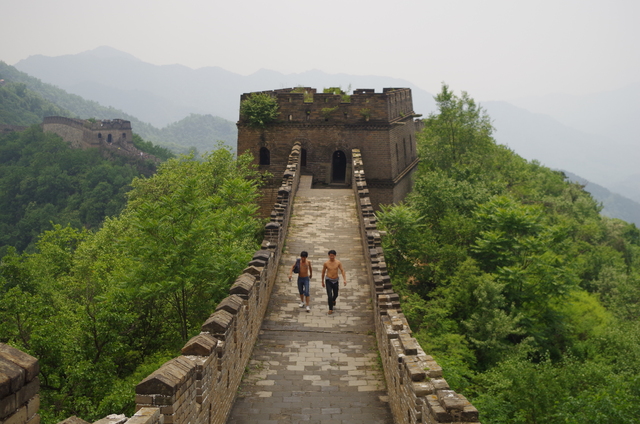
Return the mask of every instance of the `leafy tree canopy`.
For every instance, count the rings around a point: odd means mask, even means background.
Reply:
[[[240,109],[240,114],[246,121],[249,126],[257,128],[263,128],[273,121],[275,121],[278,116],[278,104],[276,99],[267,93],[252,93],[249,97],[241,102]]]
[[[185,340],[200,332],[200,326],[223,297],[259,246],[262,222],[255,217],[257,184],[250,158],[244,155],[236,159],[229,149],[219,149],[198,160],[192,156],[172,159],[162,164],[155,176],[135,178],[124,211],[108,218],[97,232],[57,224],[40,235],[34,252],[20,254],[10,247],[0,262],[0,340],[39,358],[41,370],[40,413],[45,424],[54,424],[74,414],[92,422],[114,413],[134,414],[135,385],[169,359],[176,356]]]
[[[424,350],[435,357],[443,367],[449,384],[466,394],[480,411],[482,423],[528,423],[631,422],[640,411],[640,368],[630,363],[640,350],[640,328],[637,324],[640,296],[639,230],[632,224],[600,216],[600,205],[577,184],[565,181],[563,174],[525,160],[493,141],[490,117],[465,93],[457,97],[446,84],[435,98],[440,111],[429,116],[418,139],[420,162],[413,190],[403,204],[386,208],[378,216],[387,236],[382,240],[394,288],[403,296],[403,310]],[[620,351],[604,347],[618,336]]]
[[[32,126],[28,130],[0,135],[0,254],[9,246],[15,246],[20,252],[28,248],[33,248],[39,234],[52,227],[50,223],[97,229],[106,217],[117,215],[125,205],[125,195],[133,178],[144,174],[151,175],[155,170],[155,163],[111,154],[107,159],[99,149],[73,149],[57,135],[43,132],[40,126]]]

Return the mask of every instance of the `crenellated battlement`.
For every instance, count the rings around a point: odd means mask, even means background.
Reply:
[[[372,89],[355,89],[352,95],[328,93],[319,93],[315,88],[307,87],[280,89],[260,92],[275,97],[278,102],[280,123],[305,124],[340,124],[361,125],[371,122],[371,124],[390,123],[412,117],[416,115],[413,110],[411,90],[407,88],[384,88],[382,93],[377,93]],[[241,101],[245,100],[254,93],[246,93],[241,96]],[[240,116],[239,124],[244,124],[244,118]]]

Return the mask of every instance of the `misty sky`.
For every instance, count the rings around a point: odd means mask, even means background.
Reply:
[[[285,73],[296,73],[316,69],[331,73],[386,76],[405,79],[432,93],[438,92],[443,81],[456,91],[463,90],[478,100],[504,100],[555,93],[584,94],[617,89],[640,81],[640,0],[548,0],[526,1],[508,0],[370,1],[336,0],[311,1],[297,0],[226,0],[113,0],[101,2],[86,0],[3,0],[0,4],[0,59],[11,65],[31,55],[40,54],[51,56],[74,54],[106,45],[131,54],[146,62],[161,65],[178,63],[193,68],[216,66],[244,75],[266,68]]]

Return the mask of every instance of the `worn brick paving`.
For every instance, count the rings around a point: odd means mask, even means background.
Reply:
[[[351,189],[311,189],[311,177],[302,175],[294,206],[284,253],[278,271],[276,282],[260,334],[227,424],[316,423],[369,423],[392,424],[393,419],[386,400],[386,388],[380,368],[374,332],[373,315],[369,289],[365,277],[365,265],[358,225],[354,195]],[[346,271],[347,283],[345,288],[341,277],[339,294],[333,314],[328,316],[327,295],[320,282],[322,264],[328,259],[327,252],[334,248]],[[307,251],[313,268],[311,283],[311,313],[300,307],[295,275],[291,283],[287,280],[289,269],[302,249]]]

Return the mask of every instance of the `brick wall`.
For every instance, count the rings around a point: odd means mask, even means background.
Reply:
[[[39,394],[40,385],[38,376],[39,370],[39,364],[37,359],[4,343],[0,343],[0,424],[40,424],[40,418],[38,414],[40,401]]]
[[[260,329],[274,283],[292,209],[292,202],[298,187],[300,176],[299,168],[300,144],[295,144],[288,155],[289,161],[283,173],[275,204],[272,209],[270,222],[265,225],[265,234],[261,249],[255,253],[252,260],[230,289],[230,295],[219,304],[215,312],[202,324],[201,333],[191,339],[182,349],[182,355],[169,361],[136,386],[136,403],[138,411],[150,408],[159,412],[165,424],[183,424],[192,423],[207,424],[224,423],[233,405],[237,391]]]
[[[429,424],[444,423],[479,423],[479,415],[477,409],[463,396],[450,389],[442,373],[442,369],[432,357],[424,352],[416,340],[402,312],[398,294],[394,293],[387,270],[384,254],[381,244],[381,234],[378,230],[365,175],[362,156],[357,149],[352,152],[353,159],[354,181],[353,188],[355,192],[368,276],[371,283],[371,294],[374,301],[374,315],[379,352],[382,360],[391,408],[396,424],[406,424],[423,423]]]
[[[261,171],[268,171],[275,175],[280,175],[286,166],[289,152],[294,143],[299,143],[306,154],[306,166],[302,167],[302,172],[313,175],[313,184],[330,184],[335,182],[332,166],[334,152],[343,152],[346,158],[346,170],[344,181],[347,185],[351,185],[351,149],[360,150],[369,181],[373,207],[377,210],[380,204],[390,204],[402,200],[410,190],[412,173],[417,163],[416,136],[420,123],[412,118],[419,116],[413,112],[411,90],[406,88],[385,88],[381,94],[369,89],[356,89],[347,102],[342,96],[330,93],[318,93],[312,88],[304,88],[308,93],[295,93],[290,88],[265,92],[276,98],[279,106],[279,118],[264,129],[250,128],[242,118],[238,121],[238,152],[250,151],[253,155],[256,164],[260,164],[260,149],[267,149],[270,154],[270,164],[260,166]],[[241,95],[241,101],[246,100],[252,93]],[[370,113],[366,117],[360,112],[365,109]],[[324,113],[328,109],[334,110],[329,114]]]

